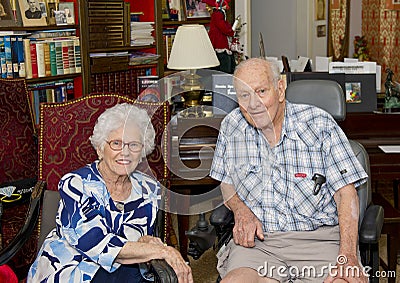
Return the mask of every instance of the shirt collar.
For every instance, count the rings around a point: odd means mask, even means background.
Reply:
[[[294,110],[294,104],[286,100],[285,110],[284,119],[281,136],[279,143],[283,140],[283,137],[287,137],[287,138],[295,140],[299,140],[300,139],[297,133],[297,129],[298,127],[296,125],[298,121],[296,114]]]

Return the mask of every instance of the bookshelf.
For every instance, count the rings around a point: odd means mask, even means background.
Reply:
[[[70,2],[61,2],[59,7],[55,2],[41,3],[46,9],[41,11],[42,15],[40,25],[26,18],[25,14],[21,13],[23,1],[16,9],[16,22],[12,22],[9,26],[5,25],[0,26],[0,49],[1,77],[9,79],[25,77],[36,124],[38,123],[37,113],[41,102],[60,102],[82,96],[81,59],[79,22],[77,0]],[[60,13],[64,13],[62,5],[67,5],[72,12],[70,23],[56,23],[55,17],[50,16],[52,9]],[[7,46],[9,39],[12,46]],[[59,45],[56,54],[56,45]],[[43,15],[45,11],[47,15]]]
[[[82,79],[83,93],[92,93],[111,92],[123,94],[136,98],[137,94],[136,83],[136,77],[149,74],[154,75],[163,76],[163,69],[159,60],[149,64],[130,65],[129,60],[130,54],[136,52],[145,52],[149,53],[160,54],[162,48],[160,39],[161,29],[161,24],[160,3],[156,0],[149,0],[139,1],[131,0],[127,1],[121,0],[79,0],[80,18],[80,23],[82,54]],[[140,22],[154,22],[153,26],[154,30],[152,34],[154,38],[154,42],[137,46],[131,46],[131,24],[130,13],[143,12],[143,14],[140,18]]]

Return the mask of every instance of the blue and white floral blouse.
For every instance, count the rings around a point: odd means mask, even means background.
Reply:
[[[51,231],[44,242],[35,261],[29,270],[28,282],[90,282],[97,271],[100,267],[111,272],[119,268],[120,264],[114,261],[121,249],[127,241],[137,241],[142,235],[152,235],[160,197],[159,192],[160,187],[157,181],[140,172],[133,172],[130,177],[132,185],[132,191],[130,197],[122,204],[114,203],[98,170],[98,161],[63,176],[59,184],[59,190],[61,198],[56,219],[56,228]]]

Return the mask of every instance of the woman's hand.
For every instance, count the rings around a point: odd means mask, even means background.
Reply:
[[[193,281],[192,272],[190,267],[184,260],[179,252],[179,251],[172,247],[168,246],[165,246],[163,252],[164,256],[163,256],[167,263],[172,267],[176,274],[180,283],[193,283]]]

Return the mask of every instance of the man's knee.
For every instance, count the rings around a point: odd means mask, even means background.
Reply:
[[[258,283],[275,283],[280,281],[271,278],[265,277],[261,277],[258,273],[258,272],[253,269],[249,268],[238,268],[228,272],[226,276],[221,280],[221,283],[233,283],[237,282]]]

